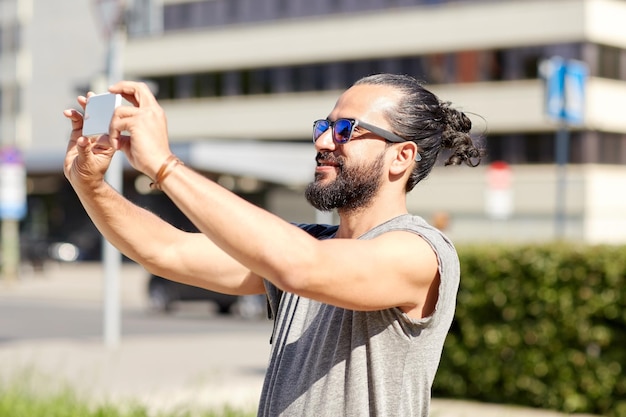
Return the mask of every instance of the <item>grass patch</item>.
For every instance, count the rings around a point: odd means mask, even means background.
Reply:
[[[15,383],[4,384],[0,383],[0,416],[7,417],[253,417],[256,413],[234,409],[226,405],[222,410],[194,410],[156,411],[150,410],[146,405],[132,403],[116,404],[107,403],[94,405],[81,398],[70,388],[64,388],[53,391],[46,389],[44,394],[41,389],[34,389],[30,377]]]

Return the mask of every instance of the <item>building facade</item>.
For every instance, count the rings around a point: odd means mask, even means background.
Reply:
[[[544,241],[557,238],[593,243],[626,243],[626,198],[621,194],[626,182],[626,120],[622,114],[626,96],[626,2],[617,0],[357,0],[128,0],[127,23],[128,35],[122,58],[125,78],[148,81],[167,113],[173,148],[185,162],[235,191],[292,221],[314,221],[317,215],[301,198],[302,187],[313,177],[314,151],[310,138],[312,120],[327,116],[340,93],[358,78],[376,72],[404,72],[424,81],[440,98],[467,112],[474,124],[474,135],[484,143],[489,156],[479,168],[437,166],[429,178],[409,194],[409,210],[435,222],[444,219],[446,230],[456,242],[495,241]],[[42,196],[56,158],[62,158],[68,127],[59,113],[78,89],[92,81],[103,66],[104,43],[93,18],[86,29],[77,31],[78,10],[88,6],[38,0],[0,0],[0,59],[1,123],[3,138],[14,138],[25,153],[30,177]],[[540,69],[542,62],[554,56],[586,63],[589,71],[584,98],[584,122],[566,126],[545,116],[545,85]],[[32,19],[20,33],[35,33],[45,19],[36,20],[34,16],[57,14],[68,22],[48,29],[65,40],[39,43],[38,47],[14,48],[12,34],[22,7]],[[144,193],[146,179],[127,171],[125,193],[137,199],[163,204],[161,197]],[[557,164],[557,136],[567,134],[566,165]],[[71,69],[58,67],[52,56],[60,54],[70,58]],[[493,181],[496,168],[505,166],[506,180]],[[46,97],[53,97],[44,112],[34,104]],[[7,70],[7,55],[20,63]],[[14,101],[16,85],[23,87],[19,101]],[[80,46],[80,58],[67,49]],[[5,12],[14,7],[14,20]]]
[[[619,191],[626,185],[626,122],[621,109],[626,97],[626,34],[621,23],[626,16],[626,2],[613,0],[556,0],[458,1],[380,0],[359,1],[247,0],[161,1],[135,1],[136,22],[131,23],[131,34],[124,59],[127,77],[149,81],[168,113],[172,140],[209,149],[210,143],[249,140],[274,144],[278,141],[309,146],[311,120],[328,114],[338,94],[361,76],[382,71],[408,73],[424,81],[443,99],[468,112],[474,122],[476,135],[483,138],[489,155],[484,166],[476,170],[437,167],[433,175],[410,195],[411,210],[430,218],[444,213],[450,219],[449,232],[458,240],[544,240],[559,237],[590,242],[626,242],[626,200]],[[545,116],[545,81],[540,72],[541,63],[555,56],[585,62],[589,70],[584,103],[584,123],[567,127]],[[490,215],[489,205],[494,193],[489,182],[490,162],[505,161],[510,168],[511,178],[501,215]],[[557,166],[557,135],[567,132],[566,169]],[[196,161],[198,166],[212,172],[211,162]],[[256,173],[258,179],[268,174]]]
[[[63,109],[76,106],[76,96],[86,92],[92,80],[100,75],[105,67],[105,43],[94,1],[54,0],[0,0],[0,148],[20,149],[27,171],[28,214],[19,226],[23,256],[39,258],[46,255],[45,242],[51,239],[74,240],[85,248],[92,248],[98,253],[99,240],[91,223],[69,189],[62,172],[63,156],[71,127],[62,114]],[[14,243],[5,239],[5,228],[8,224],[3,220],[3,249]]]

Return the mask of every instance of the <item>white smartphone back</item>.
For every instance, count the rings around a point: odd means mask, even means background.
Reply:
[[[121,104],[121,95],[117,94],[105,93],[103,94],[94,95],[88,98],[85,110],[83,128],[82,130],[83,136],[90,136],[108,134],[109,131],[109,127],[115,108]]]

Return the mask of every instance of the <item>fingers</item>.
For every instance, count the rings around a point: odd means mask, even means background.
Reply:
[[[73,137],[73,136],[70,140],[67,147],[65,160],[64,167],[64,173],[67,179],[71,180],[71,171],[75,161],[78,160],[85,160],[85,155],[90,145],[89,139],[82,136]]]
[[[82,121],[83,117],[83,116],[78,110],[74,109],[67,109],[63,111],[64,116],[72,121],[72,123],[80,121]]]
[[[130,143],[130,136],[126,135],[120,135],[117,139],[117,150],[128,151]]]
[[[117,150],[121,149],[121,144],[120,140],[121,134],[117,131],[113,129],[110,133],[109,135],[104,135],[100,136],[100,139],[106,140],[106,141],[113,149]]]
[[[75,109],[67,109],[63,111],[65,117],[71,120],[72,124],[72,132],[70,136],[70,141],[68,145],[68,150],[75,146],[82,150],[87,150],[87,148],[91,148],[92,143],[96,141],[99,142],[101,148],[103,143],[108,143],[108,137],[105,135],[99,137],[89,138],[82,136],[83,114]],[[107,147],[111,147],[110,143]]]
[[[86,105],[88,98],[89,97],[94,94],[91,92],[90,92],[86,95],[88,96],[82,96],[82,95],[77,97],[77,101],[83,110],[85,110]]]
[[[78,110],[74,109],[67,109],[62,112],[66,118],[70,119],[72,126],[72,133],[70,139],[75,140],[77,134],[78,136],[82,135],[83,118],[83,114],[81,114]]]
[[[72,130],[67,147],[64,165],[64,174],[72,184],[86,184],[90,182],[101,180],[115,151],[110,142],[108,135],[103,135],[91,137],[85,137],[82,132],[84,119],[84,109],[89,98],[95,94],[93,92],[89,92],[84,96],[77,97],[77,101],[80,108],[73,108],[64,110],[62,115],[71,121],[72,126]]]
[[[65,117],[71,120],[72,124],[72,128],[73,132],[78,131],[82,134],[82,129],[84,121],[84,114],[76,109],[67,109],[63,111]],[[77,101],[79,105],[84,111],[89,97],[95,95],[93,92],[89,91],[86,96],[78,96]]]
[[[120,106],[120,107],[115,108],[113,117],[116,119],[121,119],[130,118],[134,116],[140,112],[138,108],[130,106]]]
[[[112,119],[109,134],[109,141],[114,148],[119,150],[122,146],[122,141],[127,141],[122,134],[122,132],[131,130],[131,120],[139,111],[138,107],[125,106],[121,106],[116,108]]]
[[[125,81],[121,81],[109,87],[109,92],[122,95],[127,100],[137,107],[144,107],[156,104],[156,99],[147,84],[141,82]]]

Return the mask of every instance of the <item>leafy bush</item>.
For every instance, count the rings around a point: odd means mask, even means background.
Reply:
[[[435,381],[434,396],[470,399],[485,402],[515,404],[574,413],[594,413],[614,417],[626,417],[626,246],[578,246],[570,244],[458,247],[461,264],[461,282],[455,319],[445,345],[440,368]]]

